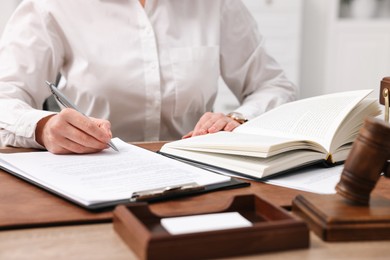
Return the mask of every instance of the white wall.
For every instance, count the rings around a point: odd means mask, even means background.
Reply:
[[[390,0],[305,0],[303,31],[303,47],[301,69],[301,97],[306,97],[342,91],[365,89],[373,89],[372,97],[378,98],[380,81],[384,76],[390,76]]]
[[[285,71],[290,80],[299,86],[300,85],[301,43],[302,36],[303,0],[242,0],[251,12],[257,22],[261,34],[265,36],[266,40],[266,47],[271,55],[274,57]],[[214,109],[217,112],[222,112],[227,113],[233,111],[238,106],[238,102],[230,91],[221,80],[220,83],[219,92]]]

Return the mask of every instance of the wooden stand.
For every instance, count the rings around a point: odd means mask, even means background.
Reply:
[[[345,162],[339,183],[335,186],[337,193],[336,195],[320,195],[312,194],[304,196],[299,195],[293,200],[292,207],[293,211],[307,221],[311,229],[322,239],[328,241],[384,240],[390,239],[390,200],[376,195],[371,196],[371,193],[381,177],[382,172],[386,177],[390,176],[390,168],[389,164],[390,152],[390,128],[389,124],[376,118],[366,118],[363,126],[354,142],[351,150]],[[390,82],[382,81],[381,87],[390,86]],[[388,90],[385,95],[388,97]],[[387,105],[390,103],[386,101]]]
[[[372,196],[369,205],[360,205],[352,204],[342,197],[338,195],[325,195],[312,194],[304,196],[299,195],[294,199],[292,208],[294,213],[303,218],[309,225],[310,229],[316,233],[321,238],[326,241],[347,241],[370,240],[386,240],[390,239],[390,200],[379,196]]]
[[[231,212],[237,212],[254,224],[250,227],[176,235],[169,234],[160,223],[161,217],[150,211],[148,204],[130,205],[126,206],[122,205],[116,207],[114,214],[114,229],[140,259],[205,259],[227,257],[274,251],[302,248],[307,248],[309,244],[309,229],[303,221],[296,218],[283,209],[253,195],[236,196],[233,201],[225,210],[206,213]]]

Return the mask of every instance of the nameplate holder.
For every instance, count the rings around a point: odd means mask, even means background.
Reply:
[[[230,257],[268,252],[302,248],[309,248],[309,229],[305,222],[291,215],[287,210],[272,204],[261,198],[254,195],[235,196],[222,210],[220,204],[215,205],[216,211],[201,213],[208,214],[230,212],[237,212],[253,224],[245,227],[172,235],[161,225],[161,219],[171,217],[192,216],[186,215],[163,216],[153,213],[146,202],[120,205],[115,208],[113,221],[114,229],[135,254],[141,259],[204,259]],[[199,207],[195,213],[199,216]]]

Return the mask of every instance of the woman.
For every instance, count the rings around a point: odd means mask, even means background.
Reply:
[[[231,131],[243,121],[237,115],[250,119],[278,105],[295,99],[297,90],[286,78],[282,70],[264,49],[264,38],[258,33],[255,21],[240,0],[156,0],[140,1],[92,0],[88,1],[68,0],[24,0],[16,10],[5,29],[0,45],[0,144],[21,147],[44,148],[54,153],[87,153],[96,152],[106,148],[112,135],[127,141],[144,141],[171,140],[224,130]],[[90,119],[71,109],[65,109],[58,113],[42,111],[42,103],[51,94],[44,81],[53,81],[59,72],[67,82],[60,88]],[[211,112],[217,93],[220,75],[242,104],[236,111],[234,119],[221,113]]]

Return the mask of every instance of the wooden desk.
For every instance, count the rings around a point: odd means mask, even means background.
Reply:
[[[0,232],[0,259],[38,259],[42,260],[49,259],[136,259],[136,257],[127,247],[113,230],[112,224],[94,224],[88,225],[32,229],[8,231],[4,231]],[[288,251],[277,253],[271,253],[253,256],[238,257],[233,259],[315,259],[388,259],[390,252],[390,241],[370,242],[338,243],[326,243],[318,239],[315,235],[311,235],[311,245],[309,249]]]
[[[4,230],[0,232],[0,259],[102,259],[136,259],[135,255],[128,248],[114,231],[111,223],[93,224],[87,224],[79,225],[74,223],[70,226],[64,226],[29,228],[21,228],[10,230]],[[279,259],[285,257],[289,259],[323,259],[327,258],[334,259],[388,259],[390,252],[390,241],[325,243],[312,233],[310,249],[289,251],[252,256],[241,257],[238,259]],[[252,182],[251,187],[246,188],[212,193],[170,201],[153,204],[152,209],[161,214],[169,215],[184,213],[197,208],[199,212],[203,212],[214,207],[215,203],[220,203],[223,209],[227,198],[240,194],[255,193],[279,205],[288,207],[295,196],[301,192],[265,184]],[[155,144],[147,143],[137,145],[156,151],[161,143]],[[388,181],[380,182],[378,190],[387,194],[386,187],[390,187]],[[24,212],[17,209],[24,206],[14,206],[18,215]],[[109,221],[109,216],[105,216],[104,221]],[[0,189],[5,188],[0,181]],[[4,206],[0,204],[0,212]],[[6,148],[5,152],[12,151]]]

